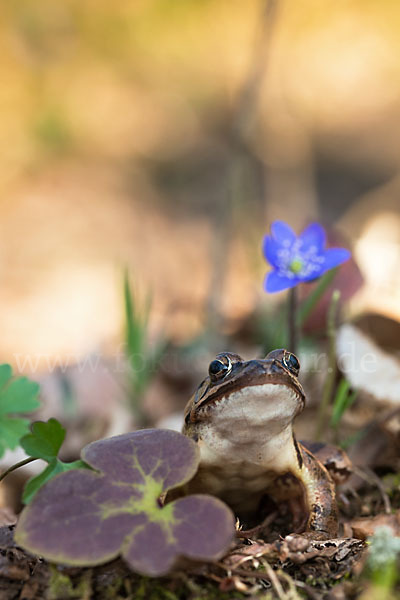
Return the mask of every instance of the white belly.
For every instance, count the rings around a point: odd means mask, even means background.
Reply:
[[[219,399],[208,416],[196,425],[201,459],[199,472],[188,486],[191,492],[209,493],[218,496],[230,505],[236,511],[256,509],[262,496],[268,493],[277,478],[289,472],[295,472],[298,465],[296,451],[293,441],[292,422],[300,401],[297,393],[286,385],[274,384],[264,384],[239,390]]]
[[[237,513],[253,511],[258,508],[261,498],[266,494],[273,492],[275,482],[277,478],[289,472],[294,472],[297,464],[297,459],[292,437],[292,431],[290,427],[279,435],[262,443],[257,439],[240,445],[230,444],[225,440],[225,444],[220,444],[218,440],[214,438],[212,446],[208,445],[204,439],[199,444],[201,455],[201,461],[199,470],[195,477],[189,485],[191,493],[207,493],[218,496],[228,504]]]

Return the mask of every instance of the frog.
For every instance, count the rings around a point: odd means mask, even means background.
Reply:
[[[324,444],[314,445],[314,454],[305,443],[297,441],[293,428],[294,419],[304,409],[306,397],[299,379],[300,365],[297,355],[285,349],[272,350],[264,359],[244,360],[239,354],[228,352],[219,353],[209,364],[208,375],[200,384],[186,405],[182,433],[193,440],[198,446],[200,461],[197,473],[185,487],[185,494],[206,493],[222,499],[242,522],[247,522],[258,513],[265,497],[271,498],[274,504],[287,503],[293,515],[294,533],[322,540],[338,537],[338,508],[336,498],[335,483],[351,473],[351,464],[344,452]]]

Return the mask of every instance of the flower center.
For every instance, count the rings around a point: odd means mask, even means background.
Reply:
[[[303,261],[298,258],[296,258],[292,260],[289,266],[290,271],[296,274],[301,272],[304,266],[304,265]]]

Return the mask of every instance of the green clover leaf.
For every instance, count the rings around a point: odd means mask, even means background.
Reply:
[[[17,447],[21,437],[29,431],[29,420],[24,418],[9,416],[21,413],[28,413],[36,410],[39,406],[38,396],[39,394],[39,385],[25,377],[13,378],[12,367],[6,363],[0,366],[0,458],[3,456],[6,449],[13,449]]]
[[[23,502],[27,504],[31,501],[37,492],[46,482],[59,473],[74,469],[88,467],[82,460],[66,463],[58,458],[58,454],[65,438],[66,431],[56,419],[52,418],[45,422],[38,421],[32,424],[30,433],[26,435],[20,440],[20,444],[27,454],[34,458],[38,458],[47,462],[48,466],[38,475],[30,479],[25,486],[22,498]]]

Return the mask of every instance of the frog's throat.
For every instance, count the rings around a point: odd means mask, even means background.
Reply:
[[[291,423],[274,435],[264,435],[260,432],[249,432],[245,430],[233,437],[220,430],[212,428],[206,423],[202,423],[199,429],[200,439],[199,445],[202,465],[219,466],[223,465],[224,471],[239,474],[243,468],[249,474],[249,465],[259,466],[263,471],[270,471],[276,473],[285,473],[293,470],[293,465],[297,465],[296,447],[293,441],[293,433]]]
[[[239,430],[246,427],[256,434],[259,430],[265,436],[272,436],[285,428],[304,407],[304,396],[292,386],[278,383],[263,383],[256,385],[248,386],[222,394],[214,401],[205,403],[198,409],[197,416],[202,420],[207,420],[213,428],[222,432],[227,437],[236,437]]]

